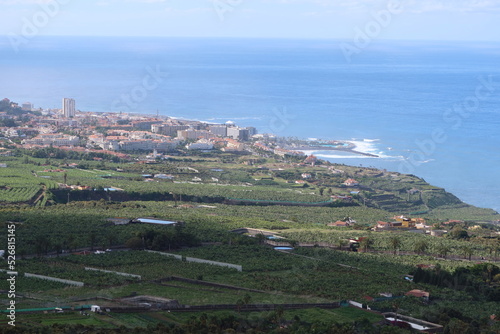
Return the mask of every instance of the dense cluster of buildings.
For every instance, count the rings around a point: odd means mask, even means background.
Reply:
[[[35,110],[38,112],[23,115],[23,125],[17,119],[16,126],[0,127],[0,135],[14,141],[23,147],[28,148],[53,146],[58,147],[80,148],[120,152],[149,151],[168,152],[178,148],[184,148],[190,150],[208,150],[217,149],[227,152],[249,151],[254,153],[259,152],[274,153],[282,156],[289,155],[302,155],[302,153],[282,148],[274,140],[275,136],[258,134],[255,127],[240,127],[231,122],[224,124],[210,124],[197,121],[181,120],[166,117],[119,113],[98,113],[77,111],[75,100],[71,98],[62,98],[62,109]],[[27,102],[22,104],[22,111],[35,111],[33,103]],[[0,119],[15,118],[5,112],[0,112]],[[20,108],[17,104],[9,101],[12,108]]]

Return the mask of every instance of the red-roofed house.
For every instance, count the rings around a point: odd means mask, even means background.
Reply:
[[[392,224],[388,222],[378,221],[376,227],[378,229],[386,229],[393,226],[392,225]]]
[[[410,291],[405,294],[407,296],[413,296],[419,298],[423,298],[427,300],[428,300],[429,296],[429,292],[428,292],[421,290],[415,289]]]
[[[335,227],[347,227],[351,225],[349,222],[341,221],[336,221],[338,222],[333,222],[328,224],[328,226]]]
[[[359,184],[359,182],[351,178],[347,179],[343,184],[346,186],[350,186],[348,187],[354,186],[358,186]]]

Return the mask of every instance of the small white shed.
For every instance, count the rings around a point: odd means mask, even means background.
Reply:
[[[101,312],[101,310],[100,306],[96,305],[91,305],[91,312],[95,312],[96,313]]]

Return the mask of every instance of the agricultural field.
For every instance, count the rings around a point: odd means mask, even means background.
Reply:
[[[332,174],[324,167],[296,166],[287,171],[283,163],[269,162],[265,168],[243,165],[237,159],[223,164],[211,158],[186,157],[150,165],[122,162],[30,158],[9,158],[6,168],[0,168],[0,191],[12,191],[10,199],[15,199],[14,191],[25,191],[24,200],[3,201],[0,211],[0,249],[7,249],[7,225],[15,224],[19,299],[18,308],[74,306],[96,302],[117,306],[121,298],[144,295],[175,299],[182,305],[324,303],[355,300],[381,311],[393,311],[446,324],[454,317],[484,322],[498,307],[495,295],[500,279],[496,274],[500,249],[496,235],[498,227],[491,222],[499,217],[492,211],[454,202],[453,197],[413,176],[402,176],[392,185],[392,177],[370,169],[341,166],[343,174]],[[76,313],[20,316],[21,323],[31,326],[59,324],[94,326],[105,328],[122,325],[128,328],[160,325],[171,326],[197,323],[206,316],[201,312],[185,313],[147,312],[143,313],[82,316]],[[392,205],[398,201],[418,201],[405,195],[408,185],[437,194],[430,203],[424,195],[421,203],[408,205],[409,210],[420,206],[427,210],[420,216],[433,226],[450,219],[460,219],[456,231],[443,238],[411,233],[404,230],[379,232],[370,230],[377,221],[390,221],[394,215],[406,213],[394,211]],[[252,322],[259,318],[275,324],[278,316],[306,329],[313,323],[362,323],[365,317],[370,327],[381,319],[369,313],[342,308],[338,310],[311,309],[298,311],[248,313],[244,316],[236,311],[210,312],[210,316]],[[346,177],[354,177],[367,185],[350,205],[325,206],[231,205],[223,200],[234,199],[312,203],[330,200],[329,194],[348,194],[350,190],[340,185]],[[428,279],[417,283],[405,278],[417,272],[417,265],[428,266],[427,278],[463,271],[471,281],[459,286]],[[296,247],[292,252],[278,252],[261,236],[253,237],[230,232],[242,228],[262,229],[282,238],[280,242]],[[178,226],[139,224],[114,225],[108,218],[121,218],[124,222],[141,217],[148,217],[179,222]],[[243,271],[214,265],[190,262],[142,250],[152,250],[205,260],[241,265]],[[82,288],[51,281],[25,277],[24,272],[83,282]],[[402,296],[411,289],[427,290],[432,297],[429,303]],[[299,178],[303,172],[310,173],[315,181],[304,187],[288,182]],[[349,228],[328,227],[329,223],[350,218],[357,222]],[[380,293],[390,293],[399,298],[397,302],[369,300],[380,297]],[[348,252],[348,241],[354,238],[360,240],[360,252]],[[170,173],[174,180],[152,179],[144,174]],[[376,196],[387,197],[390,193],[396,202],[375,205]],[[89,186],[91,190],[60,190],[62,184],[77,186]],[[142,279],[107,272],[89,271],[84,267],[137,275]],[[462,317],[447,311],[455,308],[462,310]],[[1,280],[0,290],[8,289],[6,280]],[[96,250],[113,249],[103,254],[92,254]],[[0,300],[4,304],[8,302],[4,294]],[[3,261],[0,269],[8,269]],[[71,162],[79,165],[69,169]]]
[[[58,185],[54,182],[44,178],[38,178],[30,166],[24,165],[15,160],[5,162],[8,167],[0,168],[0,202],[26,202],[34,199],[35,196],[45,190],[55,189]]]
[[[25,315],[20,322],[21,325],[28,325],[39,324],[44,326],[63,325],[72,325],[95,326],[105,329],[110,329],[122,326],[130,331],[130,330],[138,327],[143,329],[149,326],[156,326],[160,324],[167,326],[174,324],[187,323],[193,319],[202,318],[206,318],[207,314],[203,312],[149,312],[137,314],[115,314],[111,317],[96,314],[82,315],[76,312],[66,312],[61,314],[39,315]],[[381,316],[353,308],[348,307],[330,310],[312,309],[296,311],[294,310],[283,311],[280,315],[284,322],[299,318],[303,322],[307,324],[317,323],[323,321],[327,324],[349,324],[358,321],[368,321],[368,323],[376,323],[383,319]],[[257,312],[249,312],[239,313],[236,311],[215,311],[210,313],[212,319],[218,319],[233,318],[243,322],[252,324],[264,323],[266,318],[272,317],[274,313],[269,311]]]

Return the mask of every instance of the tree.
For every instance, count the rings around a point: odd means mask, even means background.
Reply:
[[[466,230],[462,229],[460,226],[456,225],[452,230],[450,233],[450,237],[457,240],[462,239],[468,239],[469,237],[469,236]]]
[[[35,240],[35,250],[38,256],[40,256],[43,254],[47,254],[50,246],[50,241],[46,236],[42,235],[38,235]]]
[[[132,237],[126,241],[125,246],[128,248],[135,250],[141,249],[143,245],[143,242],[141,238],[139,237]]]
[[[248,293],[244,295],[242,300],[245,305],[248,305],[251,301],[251,297]]]
[[[486,268],[487,272],[487,281],[488,285],[491,285],[493,279],[493,275],[495,267],[495,266],[491,264],[487,264]],[[499,268],[497,267],[496,267],[497,269]]]
[[[471,257],[473,253],[473,249],[469,246],[462,246],[461,251],[462,249],[462,254],[464,255],[464,259],[465,259],[469,258],[467,259],[471,260]]]
[[[90,245],[91,250],[93,251],[97,240],[97,232],[95,231],[91,231],[89,235],[89,239]]]
[[[71,252],[76,248],[76,244],[74,235],[73,234],[69,234],[65,239],[63,242],[63,247],[67,249]]]
[[[112,247],[115,243],[117,241],[117,237],[115,233],[109,232],[106,236],[106,238],[108,242],[108,247]]]
[[[461,320],[456,318],[452,318],[449,323],[448,323],[444,329],[444,333],[449,334],[462,334],[468,332],[469,326],[467,323]]]
[[[343,250],[342,249],[346,244],[347,246],[347,240],[343,239],[344,238],[339,238],[336,243],[337,243],[337,244],[339,248],[339,250]]]
[[[243,300],[242,299],[238,299],[236,303],[236,307],[239,314],[240,313],[242,308],[244,304]]]
[[[280,324],[284,315],[284,309],[280,306],[275,309],[275,311],[271,314],[271,318],[273,319],[276,324]]]
[[[415,243],[413,248],[414,252],[415,252],[421,255],[422,254],[423,254],[427,251],[428,247],[428,242],[425,240],[421,240],[423,239],[419,240]]]
[[[259,233],[255,235],[255,237],[259,245],[263,245],[265,243],[266,239],[265,235],[261,233]]]
[[[359,240],[360,248],[365,252],[367,252],[372,245],[373,243],[373,241],[371,237],[364,237]]]
[[[447,256],[451,250],[452,249],[448,246],[444,244],[440,244],[437,248],[436,250],[439,255],[446,259]]]
[[[389,239],[389,245],[392,250],[393,250],[393,253],[395,256],[397,251],[401,246],[402,243],[399,237],[394,236]]]
[[[55,244],[54,247],[54,248],[56,252],[56,256],[60,256],[58,255],[62,252],[62,248],[63,248],[61,244],[61,242],[60,244],[59,242]]]

